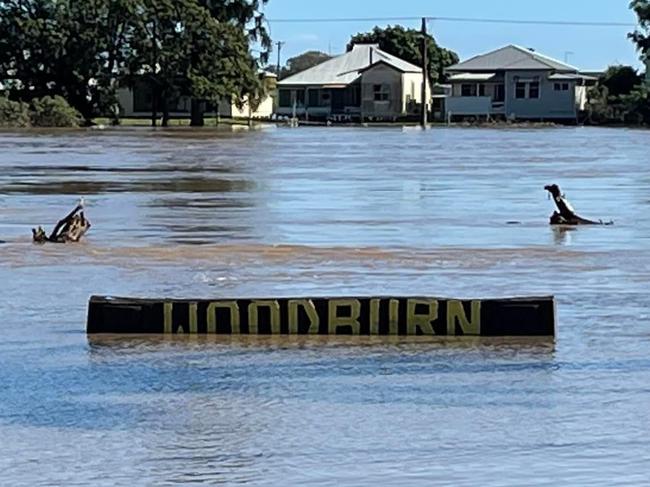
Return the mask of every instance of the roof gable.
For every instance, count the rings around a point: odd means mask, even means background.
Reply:
[[[467,72],[474,71],[517,70],[553,70],[563,72],[578,72],[577,68],[526,48],[514,45],[509,45],[499,49],[483,54],[475,56],[469,59],[446,68],[449,72],[459,71]]]
[[[420,68],[399,58],[379,49],[377,44],[358,44],[353,46],[352,50],[279,81],[278,85],[293,85],[300,84],[309,85],[332,84],[350,84],[359,78],[362,71],[381,62],[403,72],[420,72]]]

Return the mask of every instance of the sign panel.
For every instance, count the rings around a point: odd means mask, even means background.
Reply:
[[[493,336],[555,336],[555,306],[553,297],[510,298],[502,299],[457,299],[426,297],[332,297],[194,300],[121,298],[94,296],[89,300],[87,333],[219,334],[382,335]]]

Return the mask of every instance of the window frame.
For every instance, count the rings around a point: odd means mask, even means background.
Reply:
[[[515,99],[526,99],[527,91],[527,83],[525,82],[516,81],[515,86]],[[520,89],[522,90],[520,94]]]
[[[385,83],[380,84],[376,83],[373,86],[373,102],[389,103],[391,94],[390,85]]]
[[[475,83],[462,83],[461,86],[461,97],[476,97],[478,93],[477,88],[477,84]],[[469,94],[465,94],[465,88],[469,89],[468,90]]]

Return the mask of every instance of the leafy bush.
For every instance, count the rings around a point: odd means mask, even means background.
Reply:
[[[29,106],[25,103],[12,101],[5,97],[0,96],[0,127],[28,127],[30,123]]]
[[[42,127],[78,127],[82,120],[82,116],[75,108],[71,107],[65,99],[59,96],[46,96],[39,99],[33,99],[32,104],[31,121],[33,126]]]

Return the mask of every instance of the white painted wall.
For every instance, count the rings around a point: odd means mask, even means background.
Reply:
[[[267,118],[271,116],[274,110],[274,99],[270,96],[266,96],[257,109],[249,113],[249,107],[246,101],[241,109],[238,108],[235,103],[232,103],[230,107],[230,111],[229,115],[220,114],[224,116],[230,116],[234,118],[248,118],[249,116],[252,118]]]
[[[402,110],[406,111],[408,99],[409,98],[413,99],[416,103],[421,103],[421,97],[422,73],[402,73]],[[427,82],[426,91],[426,98],[430,110],[431,106],[431,87],[429,82]]]
[[[151,116],[151,112],[135,112],[134,107],[132,90],[128,88],[119,88],[117,92],[118,101],[120,105],[121,109],[120,113],[122,117],[147,117]],[[221,100],[219,104],[219,115],[223,117],[244,118],[249,118],[249,110],[246,102],[242,109],[238,109],[236,105],[226,100]],[[271,116],[273,112],[274,102],[272,95],[268,95],[261,103],[257,110],[253,111],[251,115],[252,118],[267,118]],[[173,117],[188,117],[190,112],[190,103],[189,98],[183,103],[185,110],[181,112],[171,111],[170,114]],[[206,113],[206,115],[217,115],[212,113]]]

